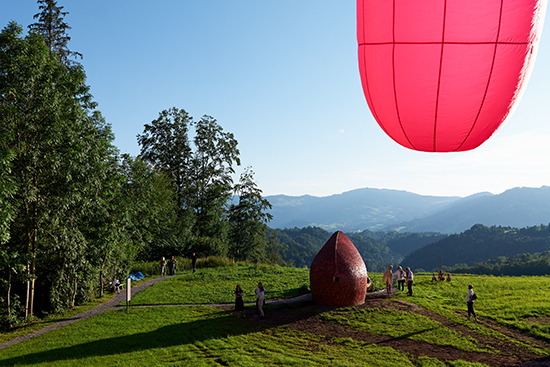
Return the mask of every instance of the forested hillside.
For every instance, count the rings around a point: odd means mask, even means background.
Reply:
[[[373,239],[388,247],[393,251],[403,256],[407,255],[413,251],[430,243],[436,242],[448,236],[447,234],[433,233],[403,233],[395,231],[384,231],[374,232],[367,230],[360,232],[357,235]]]
[[[515,228],[496,226],[488,227],[480,224],[476,224],[468,230],[460,234],[451,235],[439,241],[418,249],[405,257],[402,262],[413,269],[422,269],[429,271],[440,267],[441,261],[445,267],[455,266],[459,268],[470,267],[477,263],[490,262],[492,259],[502,263],[504,258],[513,257],[524,254],[532,254],[541,253],[550,250],[550,227],[545,225],[528,227],[519,229]]]
[[[366,231],[359,233],[345,233],[356,247],[363,258],[368,270],[377,272],[384,271],[389,264],[398,264],[404,256],[414,249],[435,241],[446,236],[438,234],[404,233],[392,232],[375,232]],[[283,259],[290,264],[298,267],[309,266],[321,248],[329,239],[332,233],[316,227],[304,227],[306,228],[283,229],[270,230],[277,235],[281,245],[284,249]]]

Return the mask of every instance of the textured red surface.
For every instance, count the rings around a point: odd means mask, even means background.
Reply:
[[[336,231],[331,237],[316,256],[312,263],[310,271],[310,285],[314,302],[322,305],[339,306],[345,306],[358,305],[364,303],[366,294],[367,280],[367,270],[364,261],[356,248],[348,237],[342,231]]]

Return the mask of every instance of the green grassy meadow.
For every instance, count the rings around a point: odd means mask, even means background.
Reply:
[[[415,356],[406,351],[354,339],[299,330],[284,322],[278,326],[252,318],[253,306],[247,306],[249,316],[246,320],[237,318],[229,307],[220,308],[198,305],[202,303],[232,303],[235,284],[239,283],[245,291],[245,301],[253,300],[252,293],[259,279],[263,282],[271,299],[289,297],[303,292],[308,283],[309,273],[307,269],[246,265],[201,270],[195,274],[187,274],[165,280],[141,292],[132,299],[132,305],[168,305],[158,306],[114,309],[1,350],[0,366],[118,366],[177,366],[191,364],[195,366],[481,366],[488,365],[459,359],[442,360],[428,356]],[[424,313],[407,312],[397,309],[349,307],[321,310],[315,315],[323,324],[343,327],[370,335],[384,335],[440,347],[449,347],[464,353],[497,356],[505,351],[482,341],[489,338],[542,357],[548,356],[550,340],[550,291],[543,277],[455,276],[452,282],[430,282],[431,275],[417,275],[412,298],[400,292],[388,299],[380,299],[381,304],[393,302],[416,307]],[[475,307],[481,323],[466,321],[466,296],[468,284],[472,284],[479,297]],[[266,305],[267,315],[298,315],[306,303],[295,303],[290,305]],[[502,328],[530,337],[517,339]],[[382,274],[370,274],[372,278],[379,278]],[[179,306],[179,304],[198,304],[194,306]]]
[[[293,268],[265,265],[257,265],[238,263],[234,266],[224,267],[222,272],[219,268],[206,268],[200,269],[195,273],[188,272],[182,275],[168,278],[137,294],[132,300],[133,305],[191,304],[209,304],[230,303],[234,302],[234,293],[236,285],[240,285],[244,292],[243,297],[244,302],[255,302],[255,296],[254,291],[260,281],[267,290],[265,296],[267,300],[294,297],[308,292],[309,280],[309,270],[301,268]]]

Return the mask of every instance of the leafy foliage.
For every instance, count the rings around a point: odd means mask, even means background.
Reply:
[[[235,187],[235,192],[238,197],[238,203],[232,204],[229,209],[229,223],[231,224],[229,235],[230,244],[229,249],[230,256],[238,260],[251,260],[256,261],[263,260],[264,249],[267,245],[268,238],[266,237],[267,223],[273,216],[265,211],[271,208],[271,204],[267,200],[262,198],[261,191],[256,185],[253,179],[254,172],[249,168],[241,175],[239,183]]]

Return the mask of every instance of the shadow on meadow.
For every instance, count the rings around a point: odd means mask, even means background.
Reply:
[[[221,309],[217,312],[209,314],[206,319],[203,319],[164,326],[154,330],[128,335],[106,338],[74,345],[68,347],[56,348],[41,352],[30,353],[17,357],[0,360],[0,366],[25,365],[44,363],[53,363],[59,361],[74,360],[97,357],[113,356],[159,348],[167,348],[222,338],[252,333],[310,317],[312,313],[311,309],[301,315],[300,308],[300,303],[289,305],[266,306],[266,312],[269,316],[270,309],[278,314],[276,320],[272,318],[260,319],[253,317],[254,307],[246,307],[248,318],[239,320],[229,308]],[[291,315],[286,312],[281,312],[283,307],[292,310]],[[313,313],[320,313],[326,311],[325,307],[319,309]],[[288,314],[288,319],[284,316]]]
[[[0,365],[18,365],[51,362],[92,357],[114,356],[119,354],[123,354],[158,348],[165,348],[193,343],[211,339],[221,338],[226,336],[243,334],[246,330],[231,332],[224,327],[230,325],[228,312],[223,312],[224,316],[164,326],[151,331],[102,339],[83,343],[67,347],[29,354],[0,361]]]

